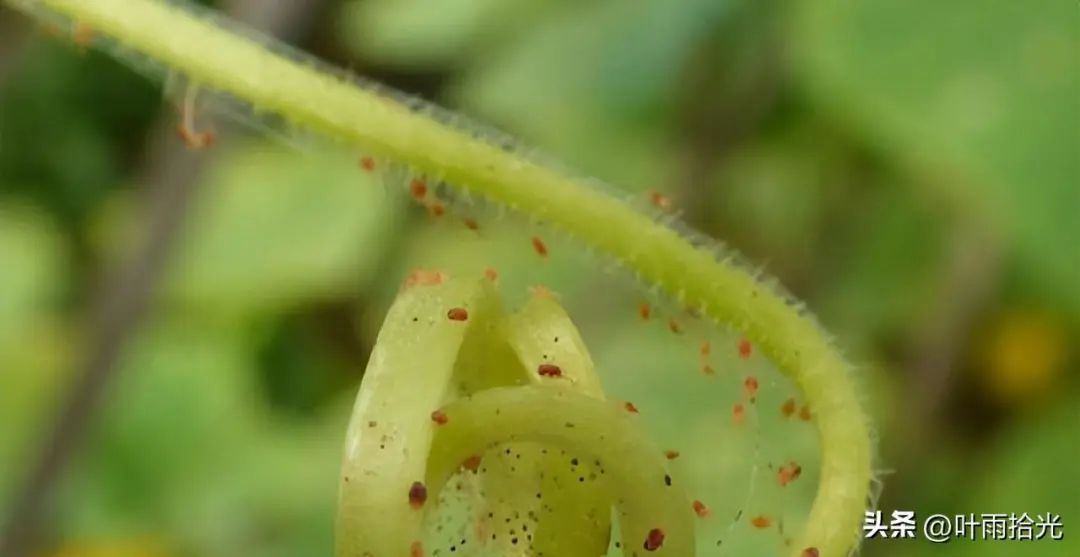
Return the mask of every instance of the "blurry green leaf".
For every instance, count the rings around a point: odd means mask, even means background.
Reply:
[[[334,428],[319,426],[297,427],[274,423],[257,395],[250,345],[241,333],[177,323],[154,324],[136,343],[118,372],[114,389],[103,406],[101,419],[87,443],[87,455],[62,493],[59,531],[64,539],[122,539],[137,535],[159,536],[179,554],[224,557],[234,555],[280,556],[330,554],[332,518],[340,445],[346,409],[334,420]]]
[[[11,205],[0,205],[0,351],[8,340],[27,331],[57,302],[63,285],[65,268],[62,239],[50,224],[39,214],[31,210]]]
[[[967,451],[946,451],[935,456],[916,480],[914,493],[902,495],[905,503],[923,517],[936,513],[951,515],[975,513],[977,519],[984,513],[1027,514],[1034,520],[1049,513],[1060,515],[1063,526],[1063,540],[1016,541],[991,541],[955,539],[946,544],[915,543],[895,544],[879,541],[867,545],[875,555],[929,557],[1062,557],[1080,554],[1080,537],[1072,535],[1072,526],[1080,520],[1080,483],[1073,481],[1076,459],[1076,424],[1080,422],[1080,402],[1073,393],[1057,399],[1051,407],[1044,406],[1018,420],[990,449],[973,455]]]
[[[142,132],[160,106],[160,94],[145,80],[103,53],[78,49],[66,39],[42,39],[29,42],[17,58],[13,74],[0,85],[0,174],[6,181],[0,188],[23,195],[59,218],[62,226],[76,229],[103,199],[122,182],[120,178],[131,158],[133,149],[143,137]]]
[[[1019,422],[989,457],[988,468],[973,500],[971,512],[1029,513],[1034,520],[1039,514],[1053,513],[1061,515],[1065,530],[1064,541],[1043,540],[1022,549],[1006,543],[982,544],[959,544],[968,546],[962,555],[974,557],[1001,557],[1021,555],[1074,555],[1080,552],[1080,537],[1069,534],[1070,526],[1080,522],[1080,483],[1069,479],[1075,473],[1076,455],[1076,428],[1080,421],[1080,402],[1074,397],[1070,400],[1059,399],[1057,404],[1038,415],[1032,415]]]
[[[797,286],[801,274],[807,274],[820,267],[820,256],[825,246],[837,240],[828,236],[830,211],[850,197],[850,178],[844,174],[845,154],[818,129],[800,130],[794,133],[760,141],[733,152],[719,165],[708,195],[700,194],[710,202],[706,232],[738,246],[752,260],[766,261],[769,270],[790,286]]]
[[[869,194],[860,205],[860,213],[850,227],[859,233],[835,237],[831,253],[843,253],[842,265],[829,278],[820,309],[830,325],[850,339],[869,339],[908,334],[907,327],[925,313],[939,286],[942,224],[923,202],[908,190],[896,187],[885,187]]]
[[[285,151],[264,147],[249,147],[224,157],[203,188],[199,204],[193,216],[168,291],[173,299],[206,307],[266,310],[281,309],[301,301],[348,293],[374,280],[385,243],[395,218],[400,197],[393,197],[377,180],[343,157]]]
[[[373,58],[381,63],[404,67],[432,69],[440,67],[460,65],[466,56],[480,53],[481,47],[514,32],[551,7],[548,3],[531,0],[508,2],[504,0],[368,0],[345,3],[340,20],[342,40],[348,48],[361,55]]]
[[[483,58],[453,95],[485,117],[558,154],[574,167],[635,190],[654,186],[672,173],[666,166],[674,157],[670,139],[663,135],[682,84],[681,75],[693,51],[727,12],[728,3],[714,0],[684,0],[676,2],[653,0],[646,2],[609,1],[585,3],[559,13],[523,33],[513,45]]]
[[[895,150],[903,161],[936,173],[946,181],[965,185],[964,202],[980,210],[985,209],[1002,224],[1026,263],[1040,268],[1044,286],[1060,290],[1076,312],[1080,310],[1080,250],[1076,250],[1076,238],[1080,238],[1080,220],[1073,214],[1080,205],[1080,157],[1076,156],[1080,138],[1080,46],[1080,12],[1070,0],[1041,1],[1037,9],[1028,4],[998,0],[977,3],[898,0],[872,2],[804,0],[797,20],[796,64],[814,95],[862,128],[886,150]]]
[[[234,451],[246,452],[255,442],[255,408],[250,392],[251,369],[243,347],[235,337],[221,334],[203,335],[174,327],[152,330],[137,340],[118,371],[113,389],[102,408],[101,424],[89,439],[90,461],[83,466],[79,481],[95,493],[81,504],[68,507],[76,517],[93,509],[103,514],[102,519],[84,516],[75,521],[75,529],[83,520],[95,525],[87,531],[107,528],[97,520],[114,520],[122,524],[133,523],[142,514],[160,519],[162,510],[169,500],[192,488],[192,483],[213,474],[223,458],[230,458]]]

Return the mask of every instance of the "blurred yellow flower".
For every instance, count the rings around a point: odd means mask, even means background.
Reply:
[[[1049,391],[1063,373],[1069,350],[1066,329],[1053,315],[1030,310],[1013,310],[997,318],[990,326],[988,333],[976,349],[976,367],[989,394],[998,401],[1009,406],[1030,403]]]

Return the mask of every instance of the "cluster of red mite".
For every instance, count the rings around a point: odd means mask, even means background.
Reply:
[[[743,379],[742,400],[733,406],[733,420],[736,425],[741,425],[745,422],[746,404],[756,404],[759,382],[755,376],[749,375]],[[431,285],[439,284],[446,278],[442,272],[419,270],[410,274],[405,281],[406,286]],[[778,467],[775,480],[782,488],[800,477],[802,470],[800,465],[793,461]],[[789,398],[781,405],[780,412],[786,418],[793,418],[797,415],[802,421],[809,421],[813,418],[807,406],[799,407],[794,398]],[[648,551],[656,551],[663,546],[666,534],[662,528],[656,527],[649,530],[641,546]],[[411,507],[418,510],[422,508],[427,499],[427,491],[422,482],[415,482],[410,488],[407,498]],[[563,370],[557,364],[545,362],[537,365],[536,374],[542,378],[555,379],[563,377]],[[715,375],[715,370],[708,362],[712,348],[709,340],[703,340],[699,349],[701,369],[707,375]],[[740,338],[735,347],[739,359],[748,360],[753,356],[753,346],[747,338]],[[447,310],[448,321],[463,322],[469,320],[469,311],[463,307],[452,307]],[[700,519],[708,518],[711,513],[706,504],[699,500],[693,500],[691,509]],[[759,515],[750,519],[750,524],[757,529],[766,529],[774,524],[768,516]],[[441,408],[431,412],[431,421],[438,426],[448,424],[450,417]],[[463,462],[462,469],[476,472],[480,465],[481,455],[473,455]],[[639,307],[639,316],[646,321],[652,318],[653,311],[650,305],[642,303]],[[622,401],[622,406],[625,411],[632,414],[640,413],[638,407],[630,401]],[[412,557],[424,557],[422,544],[416,541],[412,547]],[[820,557],[817,548],[810,547],[802,550],[802,557]],[[674,460],[680,458],[680,452],[670,448],[664,452],[665,459]],[[669,327],[674,334],[682,334],[682,329],[675,320],[670,320]],[[489,268],[484,272],[487,279],[495,281],[497,277],[495,270]],[[546,247],[540,254],[546,255]]]

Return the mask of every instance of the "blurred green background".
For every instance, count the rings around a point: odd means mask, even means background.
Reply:
[[[1074,1],[791,0],[547,0],[233,0],[216,6],[255,23],[270,21],[302,50],[498,126],[578,169],[639,195],[663,190],[692,225],[741,251],[807,303],[857,364],[880,437],[881,508],[931,513],[1060,513],[1066,534],[1060,542],[868,542],[864,556],[1079,555],[1080,523],[1080,388],[1080,6]],[[267,556],[330,555],[339,450],[349,407],[383,314],[407,267],[454,243],[428,219],[314,142],[297,151],[200,114],[223,133],[221,144],[202,156],[187,153],[174,135],[175,98],[100,52],[81,49],[5,7],[0,10],[0,519],[5,519],[68,390],[100,337],[101,301],[139,295],[118,288],[117,270],[133,264],[160,223],[179,218],[179,236],[156,247],[161,276],[145,317],[124,335],[120,356],[73,460],[59,476],[41,522],[42,556]],[[593,352],[641,351],[647,331],[618,332],[609,307],[581,302],[597,285],[554,265],[544,270],[576,317],[594,329]],[[506,244],[500,254],[503,268],[530,254]],[[188,189],[192,207],[169,196]]]

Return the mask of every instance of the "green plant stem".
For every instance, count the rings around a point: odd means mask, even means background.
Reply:
[[[823,557],[845,556],[856,543],[871,478],[871,440],[848,365],[813,319],[772,288],[738,266],[717,257],[712,250],[695,246],[679,233],[612,196],[562,172],[527,159],[434,119],[428,110],[415,111],[391,97],[362,88],[307,61],[290,58],[268,48],[267,42],[236,33],[185,6],[154,0],[4,0],[28,11],[44,10],[77,21],[209,89],[226,92],[251,104],[256,110],[279,115],[295,125],[311,129],[350,146],[410,165],[419,172],[438,176],[468,194],[484,197],[562,230],[612,258],[683,305],[744,333],[795,382],[813,411],[820,438],[823,459],[819,488],[806,528],[791,550],[798,556],[805,547],[816,547]]]

